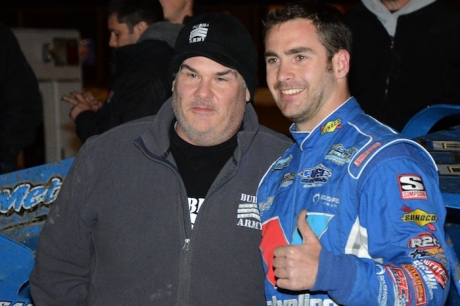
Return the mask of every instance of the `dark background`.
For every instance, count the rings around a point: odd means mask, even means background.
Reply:
[[[0,0],[0,21],[13,28],[73,29],[79,30],[82,39],[91,39],[95,46],[95,61],[93,65],[82,67],[84,87],[91,87],[106,88],[110,83],[110,73],[109,66],[111,54],[111,50],[108,45],[109,33],[107,29],[107,19],[105,8],[109,0]],[[286,4],[286,0],[195,0],[195,8],[201,13],[214,12],[225,12],[235,16],[245,25],[251,34],[261,55],[263,50],[262,29],[261,21],[271,6]],[[354,6],[360,0],[321,0],[339,8],[342,12],[346,12]],[[265,72],[263,59],[260,55],[259,62],[259,78],[261,86],[265,86]],[[460,8],[460,0],[437,0],[451,3]]]
[[[110,82],[110,73],[109,66],[111,54],[111,50],[108,45],[109,33],[107,29],[107,17],[105,11],[108,0],[0,0],[0,21],[13,28],[73,29],[79,30],[82,39],[89,39],[93,41],[95,46],[95,62],[91,65],[82,67],[84,87],[99,88],[106,88]],[[195,0],[195,7],[198,12],[226,12],[238,18],[246,27],[251,34],[261,55],[263,50],[262,27],[261,21],[271,6],[286,4],[286,0]],[[321,0],[339,8],[342,12],[346,12],[354,6],[360,0]],[[265,69],[263,59],[259,56],[259,75],[260,85],[265,87]],[[460,0],[438,0],[452,3],[460,8]]]
[[[43,6],[52,7],[77,6],[100,6],[104,7],[108,2],[107,0],[35,0],[2,0],[4,7],[8,6],[13,7],[22,7],[26,6],[45,7]],[[195,5],[206,5],[225,4],[255,4],[259,5],[276,4],[281,4],[287,2],[283,0],[216,0],[195,0]],[[322,0],[325,2],[350,3],[354,3],[360,0],[338,0],[334,1]]]
[[[82,67],[84,87],[99,88],[106,88],[110,82],[110,73],[109,66],[111,54],[111,49],[108,45],[109,33],[107,29],[107,18],[105,10],[108,0],[27,0],[0,0],[4,3],[0,7],[0,21],[13,28],[65,29],[77,29],[80,33],[82,39],[91,39],[95,46],[95,61],[93,65]],[[225,12],[235,16],[245,25],[253,37],[260,52],[263,48],[262,33],[262,25],[261,21],[269,8],[273,5],[283,4],[284,0],[195,0],[195,7],[198,12]],[[334,1],[326,1],[338,6],[342,10],[347,11],[359,0],[336,0]],[[265,72],[262,56],[259,60],[259,78],[263,87],[265,84]]]

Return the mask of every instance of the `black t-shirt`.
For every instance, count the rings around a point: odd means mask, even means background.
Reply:
[[[174,128],[173,122],[170,132],[170,150],[176,162],[178,169],[186,188],[191,216],[192,228],[198,212],[212,184],[224,165],[233,155],[237,145],[237,138],[236,134],[231,138],[225,142],[214,146],[195,146],[183,140],[177,133]]]

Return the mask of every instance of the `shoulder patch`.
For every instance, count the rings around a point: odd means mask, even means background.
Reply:
[[[401,198],[404,200],[426,200],[428,199],[426,190],[421,177],[415,174],[402,174],[398,176],[398,182],[400,189]]]

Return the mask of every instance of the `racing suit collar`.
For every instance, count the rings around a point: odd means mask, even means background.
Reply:
[[[297,131],[294,123],[290,128],[290,132],[296,144],[302,151],[308,149],[320,147],[326,143],[330,143],[330,138],[333,137],[342,130],[343,125],[347,123],[352,118],[358,114],[363,113],[357,101],[354,97],[351,97],[343,103],[311,131]]]

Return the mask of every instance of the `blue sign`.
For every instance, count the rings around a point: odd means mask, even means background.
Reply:
[[[37,246],[39,234],[43,226],[50,208],[57,196],[73,161],[72,158],[61,161],[6,174],[0,176],[0,247],[2,251],[0,257],[0,305],[28,306],[32,305],[28,283],[29,275],[34,265],[34,252]]]

